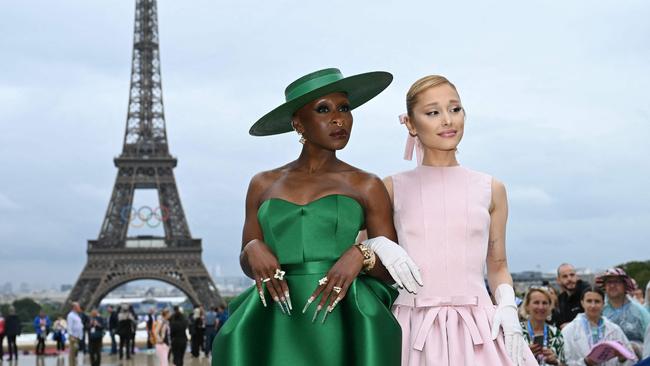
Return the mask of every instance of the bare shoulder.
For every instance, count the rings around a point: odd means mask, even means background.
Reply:
[[[505,184],[499,180],[493,177],[491,183],[491,199],[490,212],[496,208],[507,207],[507,196]]]
[[[378,188],[384,189],[384,185],[380,178],[376,175],[348,164],[344,162],[344,170],[347,182],[357,189],[362,192],[368,192]]]
[[[288,174],[289,164],[269,170],[260,172],[254,175],[251,179],[249,186],[249,194],[250,198],[258,198],[262,196],[271,186],[275,182],[284,175]]]
[[[386,188],[390,191],[392,191],[393,185],[393,178],[392,176],[388,176],[382,179],[382,180]]]
[[[491,182],[491,186],[493,194],[501,194],[505,195],[506,193],[506,188],[504,183],[497,179],[493,177]]]
[[[394,198],[393,180],[392,176],[387,176],[382,180],[385,187],[391,199],[392,202]]]

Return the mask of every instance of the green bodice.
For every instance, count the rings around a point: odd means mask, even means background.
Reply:
[[[397,291],[372,277],[361,275],[350,286],[347,295],[327,318],[326,322],[321,324],[322,312],[314,324],[312,319],[316,306],[316,301],[304,315],[301,311],[307,299],[316,288],[319,279],[323,277],[335,262],[354,242],[359,230],[365,224],[363,207],[353,198],[342,195],[328,195],[304,205],[299,205],[285,200],[274,198],[264,201],[258,209],[258,219],[263,231],[265,243],[274,251],[285,273],[293,304],[293,315],[284,315],[266,292],[268,307],[263,307],[254,285],[230,303],[230,318],[222,327],[213,344],[212,366],[267,365],[271,366],[332,365],[359,365],[396,366],[400,365],[401,331],[389,308],[397,295]]]

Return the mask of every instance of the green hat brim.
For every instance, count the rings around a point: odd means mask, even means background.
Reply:
[[[292,131],[291,119],[294,113],[299,109],[310,102],[322,96],[332,93],[341,92],[346,93],[350,104],[350,108],[354,109],[370,100],[386,89],[392,81],[393,77],[389,72],[377,71],[350,76],[315,89],[283,104],[274,109],[256,121],[250,129],[249,133],[254,136],[264,136],[284,133]]]

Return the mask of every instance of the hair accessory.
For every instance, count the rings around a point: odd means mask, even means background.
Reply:
[[[423,153],[423,149],[420,141],[417,135],[413,135],[409,132],[407,138],[404,154],[404,160],[412,161],[414,149],[415,150],[416,156],[417,165],[422,165]],[[405,124],[406,120],[407,114],[400,114],[398,117],[401,124]]]

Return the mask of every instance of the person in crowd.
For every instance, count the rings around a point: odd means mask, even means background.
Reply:
[[[558,297],[558,313],[555,325],[561,329],[574,319],[578,313],[584,312],[581,306],[580,295],[589,284],[581,280],[577,274],[573,265],[566,263],[562,263],[557,270],[557,282],[561,289],[561,292]]]
[[[557,326],[557,322],[559,317],[559,309],[558,305],[559,301],[559,297],[557,291],[548,281],[544,281],[543,285],[547,288],[548,292],[551,297],[552,302],[551,317],[550,323]]]
[[[464,136],[465,112],[457,88],[444,76],[430,75],[419,79],[410,88],[406,96],[406,113],[398,119],[408,130],[405,158],[410,161],[416,152],[417,166],[413,169],[387,177],[384,181],[394,209],[393,219],[400,243],[422,271],[424,286],[415,295],[402,290],[392,310],[402,328],[402,366],[439,365],[538,365],[525,341],[518,316],[512,278],[509,272],[505,239],[508,205],[505,185],[490,175],[461,166],[456,157],[457,148]],[[484,284],[484,272],[496,301],[496,307],[492,302]]]
[[[101,359],[102,343],[105,332],[105,321],[100,315],[97,309],[92,309],[89,319],[88,346],[90,356],[91,366],[99,366],[101,363]]]
[[[650,281],[648,281],[645,288],[644,305],[649,314],[650,312]]]
[[[645,334],[644,341],[644,345],[643,358],[645,359],[650,358],[650,326],[648,326],[648,327]]]
[[[132,327],[131,328],[130,341],[131,355],[135,355],[135,342],[137,330],[138,322],[139,322],[138,317],[133,306],[134,305],[129,305],[129,311],[131,314],[133,321]]]
[[[73,366],[77,364],[77,355],[79,351],[79,345],[84,333],[84,325],[81,316],[82,311],[78,302],[72,302],[72,308],[67,317],[67,330],[69,341],[69,365]]]
[[[217,306],[218,312],[217,311],[218,316],[217,333],[221,329],[228,319],[229,317],[229,312],[227,307],[223,305],[219,305]]]
[[[206,312],[205,317],[205,343],[204,348],[206,357],[209,357],[212,347],[212,343],[217,333],[217,328],[219,324],[218,313],[218,306],[210,309]]]
[[[540,365],[564,365],[565,361],[564,350],[564,341],[561,333],[556,327],[549,323],[554,303],[548,287],[530,287],[524,297],[520,310],[521,317],[527,320],[520,325],[522,325],[524,338],[528,343],[531,350]]]
[[[149,349],[153,348],[155,344],[153,332],[154,332],[155,314],[155,310],[154,308],[150,308],[146,317],[146,323],[147,341],[146,345],[147,349]]]
[[[38,315],[34,318],[33,325],[35,331],[37,342],[35,351],[36,355],[43,355],[45,352],[45,342],[49,333],[51,329],[51,322],[49,318],[46,314],[44,310],[40,310]]]
[[[81,312],[79,314],[82,320],[83,326],[84,331],[83,332],[82,337],[79,342],[79,350],[85,355],[86,355],[88,351],[87,342],[87,336],[89,329],[89,316],[86,314],[85,309],[81,308]]]
[[[187,335],[188,321],[181,311],[180,307],[174,305],[174,311],[169,320],[172,359],[175,366],[182,366],[185,352],[187,345]]]
[[[404,250],[397,244],[388,195],[379,178],[339,159],[337,155],[349,142],[353,125],[352,110],[373,98],[392,82],[392,74],[378,71],[344,77],[339,69],[331,68],[310,73],[292,82],[285,90],[285,102],[273,109],[253,124],[249,133],[258,137],[295,131],[299,135],[300,151],[296,159],[279,167],[256,174],[251,180],[245,200],[245,216],[239,265],[256,284],[230,302],[231,319],[222,326],[213,343],[212,363],[216,365],[334,365],[339,364],[383,366],[399,364],[401,330],[389,311],[397,292],[389,286],[400,273],[405,276],[404,282],[397,282],[416,292],[417,284],[412,275],[417,269]],[[357,243],[357,234],[366,228],[369,240]],[[296,298],[301,304],[293,304]]]
[[[632,351],[629,341],[620,327],[603,316],[602,313],[605,301],[605,297],[604,293],[599,287],[589,286],[583,290],[580,298],[582,307],[585,313],[579,313],[562,331],[565,343],[564,348],[567,366],[591,365],[610,366],[633,365],[633,361],[625,359],[620,353],[615,352],[616,356],[606,362],[598,364],[588,356],[593,346],[602,341],[617,341]]]
[[[191,347],[191,355],[195,358],[199,357],[200,352],[205,342],[204,333],[205,335],[204,311],[202,306],[198,305],[194,307],[194,310],[190,317],[189,321],[190,325]]]
[[[53,339],[56,343],[56,349],[58,353],[65,351],[66,336],[65,332],[67,327],[67,324],[65,320],[62,316],[58,316],[54,322],[52,327],[53,331]]]
[[[156,354],[159,361],[159,366],[168,366],[169,347],[171,343],[170,334],[170,328],[169,324],[170,312],[168,309],[164,309],[161,314],[158,320],[154,322],[153,330],[155,345]]]
[[[113,355],[117,354],[117,344],[115,336],[116,336],[118,325],[118,313],[110,304],[107,308],[108,315],[106,323],[111,340],[111,347],[110,354]]]
[[[640,358],[643,352],[643,343],[646,329],[650,323],[650,315],[641,304],[635,301],[628,295],[634,288],[632,280],[622,268],[610,268],[603,274],[596,278],[596,284],[604,288],[606,295],[606,301],[603,311],[603,315],[611,321],[621,327],[626,336],[631,343],[636,355]]]
[[[631,298],[632,299],[639,303],[639,304],[644,305],[644,290],[639,287],[637,281],[633,278],[631,278],[632,283],[633,285],[633,289],[630,294]]]
[[[136,320],[135,319],[129,308],[130,308],[128,304],[122,304],[118,316],[118,320],[117,333],[120,339],[119,344],[119,360],[123,359],[125,352],[127,360],[131,358],[131,354],[132,348],[131,344],[134,340],[132,335]]]
[[[2,313],[0,311],[0,361],[3,360],[4,354],[4,348],[5,328],[5,320]]]
[[[16,342],[16,338],[22,333],[22,329],[20,319],[16,314],[15,309],[12,305],[7,313],[9,313],[5,319],[5,334],[7,338],[9,358],[7,359],[10,361],[15,359],[17,362],[18,358],[18,350]]]

